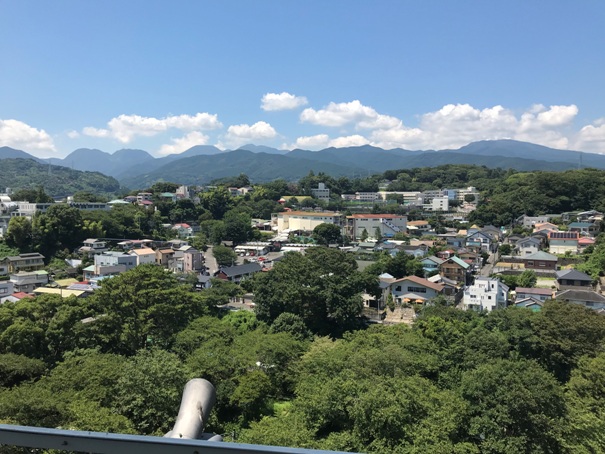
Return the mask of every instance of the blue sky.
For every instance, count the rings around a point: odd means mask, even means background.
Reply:
[[[605,2],[601,0],[565,1],[404,1],[309,0],[241,1],[60,1],[0,0],[0,146],[7,145],[40,156],[63,156],[82,146],[111,152],[123,148],[141,148],[157,156],[181,152],[198,143],[233,149],[248,143],[286,149],[371,144],[385,148],[427,149],[456,148],[475,140],[509,138],[589,152],[605,152]]]

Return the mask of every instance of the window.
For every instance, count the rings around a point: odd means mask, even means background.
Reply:
[[[395,289],[395,291],[400,292],[402,288],[401,286],[397,286]]]
[[[408,292],[421,293],[426,293],[426,288],[424,287],[418,287],[408,286],[407,289]]]

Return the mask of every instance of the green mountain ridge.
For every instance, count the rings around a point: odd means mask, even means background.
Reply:
[[[79,191],[89,191],[96,194],[113,194],[119,191],[121,185],[115,178],[107,176],[101,173],[75,170],[65,167],[41,163],[31,159],[15,158],[2,159],[0,170],[0,188],[8,187],[16,189],[30,188],[40,186],[50,195],[57,198],[71,195]]]

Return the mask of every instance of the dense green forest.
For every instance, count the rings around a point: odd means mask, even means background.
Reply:
[[[242,442],[378,453],[591,453],[604,451],[605,318],[588,309],[559,302],[548,302],[541,313],[511,307],[484,315],[441,306],[424,309],[413,327],[362,324],[357,289],[368,276],[353,269],[354,263],[337,250],[319,249],[304,257],[295,253],[247,283],[255,291],[257,314],[245,311],[225,312],[217,308],[240,291],[237,285],[219,281],[205,292],[193,292],[189,284],[153,265],[143,265],[103,283],[101,289],[85,299],[44,296],[0,306],[0,420],[8,423],[87,430],[161,435],[171,428],[178,410],[182,389],[188,378],[206,378],[217,387],[217,401],[207,429]],[[390,267],[406,267],[386,261],[371,273]]]
[[[0,169],[0,188],[30,188],[40,186],[52,197],[65,197],[80,191],[88,191],[95,194],[108,195],[116,194],[120,189],[120,184],[115,178],[104,175],[98,172],[78,171],[65,167],[42,164],[33,160],[25,159],[2,159]]]

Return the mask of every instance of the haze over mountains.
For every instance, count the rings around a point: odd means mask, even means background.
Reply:
[[[13,158],[23,158],[84,171],[95,171],[114,177],[127,187],[134,188],[147,187],[157,181],[171,181],[186,184],[207,184],[214,179],[246,173],[254,183],[277,179],[296,180],[308,174],[310,170],[317,172],[321,171],[334,176],[360,177],[393,169],[435,166],[446,164],[471,164],[522,170],[562,170],[586,167],[605,169],[605,156],[597,154],[554,149],[530,143],[510,140],[477,141],[456,150],[413,151],[401,149],[385,150],[367,145],[358,147],[330,148],[319,151],[297,150],[285,151],[264,146],[248,145],[232,151],[223,151],[213,146],[202,145],[193,147],[182,153],[156,158],[144,150],[122,149],[112,154],[96,149],[77,149],[64,158],[39,159],[25,152],[7,147],[0,147],[0,159]]]

